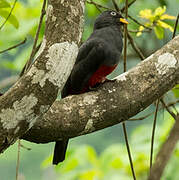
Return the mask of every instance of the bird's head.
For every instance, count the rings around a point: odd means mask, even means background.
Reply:
[[[95,21],[94,25],[94,29],[97,29],[109,26],[116,26],[114,25],[120,26],[126,24],[128,24],[128,21],[122,17],[122,15],[118,12],[112,10],[109,10],[102,12],[97,18]]]

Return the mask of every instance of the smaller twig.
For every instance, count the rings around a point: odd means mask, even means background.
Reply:
[[[158,99],[156,104],[156,108],[154,116],[154,119],[152,131],[151,145],[150,160],[150,172],[152,167],[153,155],[154,143],[155,131],[156,127],[157,115],[158,112],[160,99]]]
[[[179,140],[179,115],[176,115],[176,120],[173,126],[167,139],[162,145],[158,153],[157,154],[154,164],[152,167],[152,169],[148,178],[148,180],[157,180],[161,179],[162,175],[167,164],[175,148],[177,143]]]
[[[23,41],[15,45],[4,50],[0,51],[0,54],[8,51],[18,47],[19,46],[25,43],[27,39],[25,38]]]
[[[131,154],[130,149],[129,143],[128,140],[127,132],[125,122],[122,122],[123,129],[125,140],[126,145],[129,159],[132,173],[133,177],[134,180],[136,180],[136,178],[134,168]]]
[[[179,113],[176,107],[175,106],[175,105],[178,101],[179,103],[179,100],[177,100],[176,103],[172,104],[173,105],[171,105],[174,110],[176,113],[177,115]],[[177,90],[178,88],[179,90],[179,87],[174,87],[173,89]]]
[[[142,26],[147,29],[152,30],[152,28],[148,27],[141,23],[137,20],[131,16],[129,14],[128,17],[137,24],[141,26]]]
[[[134,121],[143,120],[155,113],[156,112],[152,112],[142,117],[136,118],[131,118],[125,121]],[[167,104],[167,107],[170,107],[178,103],[179,103],[179,100],[178,100],[174,102],[172,102]],[[164,107],[160,108],[158,109],[160,110],[164,109],[162,108]]]
[[[152,115],[154,112],[153,112],[151,113],[150,113],[145,116],[137,118],[131,118],[126,121],[134,121],[143,120]]]
[[[98,4],[97,4],[91,0],[89,1],[85,1],[89,4],[90,4],[94,5],[99,12],[102,12]]]
[[[164,107],[173,118],[176,119],[176,116],[165,103],[163,99],[160,99],[160,100]]]
[[[136,30],[128,30],[128,32],[135,33],[141,32],[142,31]],[[149,30],[143,30],[142,33],[149,33],[151,31]]]
[[[133,4],[136,0],[134,0],[128,4],[128,8]],[[124,12],[125,10],[125,6],[119,11]]]
[[[18,76],[14,76],[8,77],[4,79],[1,81],[0,82],[0,90],[7,87],[8,86],[14,84],[18,79],[18,78],[22,76],[24,72],[24,67],[23,70],[22,70],[20,75]],[[41,45],[41,43],[36,47],[36,51],[35,51],[36,53],[39,49]]]
[[[123,62],[124,72],[128,71],[127,70],[127,33],[128,35],[127,25],[124,25],[124,47],[123,58]]]
[[[127,66],[126,68],[127,62],[127,35],[128,33],[127,26],[128,25],[124,24],[124,50],[123,54],[124,54],[123,60],[124,72],[128,71],[127,70]],[[125,7],[125,17],[127,20],[128,16],[128,0],[126,0]]]
[[[15,0],[12,7],[10,12],[3,24],[0,26],[0,31],[6,23],[10,17],[12,13],[13,9],[14,10],[17,0]]]
[[[97,10],[101,13],[102,13],[102,11],[97,5],[95,6]]]
[[[178,103],[179,103],[179,100],[174,101],[176,102],[171,102],[167,104],[167,107],[173,106],[174,105]]]
[[[177,115],[179,113],[176,107],[174,106],[176,105],[172,105],[172,107],[176,113]]]
[[[18,146],[17,157],[16,170],[16,180],[18,180],[18,175],[20,162],[20,145],[21,147],[20,138],[18,141]]]
[[[120,10],[120,9],[118,5],[115,0],[112,0],[113,5],[117,12],[121,11]]]
[[[128,140],[127,131],[126,127],[125,122],[122,122],[123,131],[124,133],[125,141],[127,149],[129,160],[132,173],[133,177],[134,180],[136,180],[136,178],[133,164],[132,157],[130,150],[130,148]],[[127,70],[127,62],[126,64],[127,60],[127,36],[128,32],[127,30],[127,26],[125,23],[124,28],[124,51],[123,55],[124,53],[123,60],[124,72],[128,71]],[[125,3],[125,17],[127,20],[128,16],[128,0],[126,0]]]
[[[90,0],[85,1],[89,4],[94,4],[92,5],[96,6],[97,9],[101,12],[103,12],[99,9],[101,8],[109,10],[113,10],[109,8],[95,2],[91,0],[89,1]]]
[[[46,0],[43,1],[43,6],[42,6],[40,19],[38,27],[35,38],[31,54],[29,59],[25,65],[22,71],[21,72],[19,77],[21,77],[30,67],[32,63],[32,60],[36,53],[37,47],[36,47],[39,36],[40,31],[43,20],[43,18],[46,13],[45,8],[46,4]],[[17,158],[16,173],[16,180],[18,180],[18,172],[19,168],[20,156],[20,149],[22,146],[20,142],[20,138],[18,141],[18,153]]]
[[[36,47],[39,36],[40,31],[43,20],[43,18],[46,13],[45,8],[46,4],[46,0],[44,0],[43,5],[41,10],[41,14],[39,23],[36,34],[34,42],[32,49],[32,51],[29,59],[25,65],[25,69],[24,73],[25,72],[29,69],[31,65],[36,52],[34,51],[36,51]]]
[[[179,17],[179,12],[175,23],[174,30],[173,34],[172,39],[175,37],[176,33],[176,31],[178,23]]]
[[[127,35],[132,47],[136,52],[142,61],[143,59],[144,61],[145,57],[141,51],[135,43],[133,39],[129,33],[127,33]]]
[[[26,68],[25,64],[24,66],[20,73],[19,77],[20,77],[24,74],[25,70],[25,66]],[[35,51],[35,55],[37,53],[40,48],[40,47],[42,43],[42,42],[36,47]]]
[[[32,149],[30,148],[29,148],[21,144],[20,143],[20,147],[21,147],[29,151]]]

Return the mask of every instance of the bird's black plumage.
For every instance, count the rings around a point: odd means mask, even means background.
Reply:
[[[93,32],[86,42],[80,47],[78,55],[75,64],[69,77],[62,91],[62,98],[63,98],[71,94],[79,94],[88,91],[90,87],[95,85],[104,81],[105,77],[112,72],[119,62],[119,61],[123,46],[122,39],[121,26],[126,22],[121,22],[122,17],[121,14],[114,11],[105,11],[99,15],[95,21],[94,26]],[[67,148],[68,140],[63,140],[61,141],[57,141],[55,147],[53,160],[53,164],[57,164],[64,160],[65,156],[66,148]]]

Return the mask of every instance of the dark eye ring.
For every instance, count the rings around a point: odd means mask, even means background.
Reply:
[[[117,13],[113,11],[110,13],[112,16],[116,16],[117,14]]]

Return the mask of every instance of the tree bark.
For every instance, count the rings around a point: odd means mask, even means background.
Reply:
[[[73,0],[69,1],[53,0],[48,0],[46,23],[45,33],[41,47],[34,63],[29,71],[23,76],[17,82],[13,87],[2,96],[0,98],[0,152],[2,152],[13,143],[29,129],[33,126],[36,121],[40,120],[43,114],[48,110],[55,100],[59,91],[61,90],[69,75],[75,61],[78,51],[78,46],[81,39],[83,23],[84,5],[84,0]]]
[[[160,149],[156,157],[156,159],[149,176],[148,179],[149,180],[159,180],[161,178],[167,164],[172,154],[179,139],[179,113],[176,117],[175,123],[172,128],[168,138],[167,139],[163,144]]]
[[[29,141],[39,143],[45,143],[68,137],[70,138],[93,132],[116,124],[128,119],[143,110],[157,99],[159,98],[178,83],[179,79],[179,36],[177,36],[162,48],[156,52],[132,69],[116,78],[116,82],[105,83],[99,90],[79,95],[70,96],[61,100],[56,101],[45,115],[37,121],[34,125],[22,138]]]

